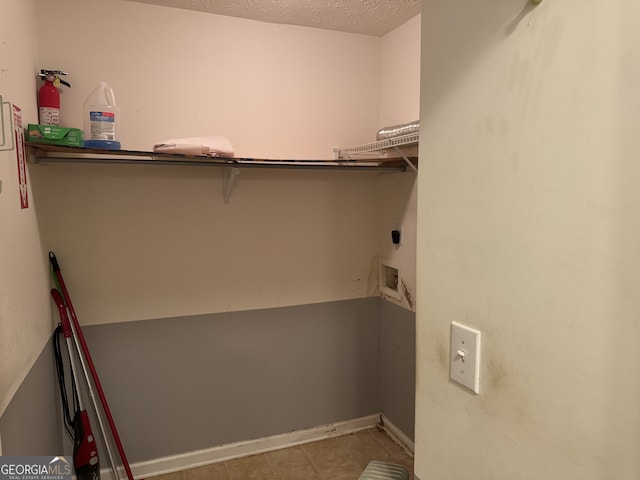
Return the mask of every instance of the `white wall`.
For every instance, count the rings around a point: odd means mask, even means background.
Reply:
[[[366,174],[276,171],[242,171],[229,205],[223,203],[220,191],[222,184],[221,173],[207,169],[127,166],[69,167],[47,167],[47,203],[51,210],[49,227],[52,249],[57,253],[79,317],[88,324],[285,306],[366,297],[370,260],[375,254],[376,222],[374,180]]]
[[[333,148],[365,142],[377,127],[378,111],[380,38],[285,25],[281,25],[119,0],[104,2],[96,0],[39,0],[38,5],[40,52],[44,62],[68,71],[72,88],[63,92],[62,123],[82,127],[82,104],[100,79],[112,86],[122,113],[122,148],[148,150],[156,143],[168,138],[224,134],[231,142],[240,157],[333,159]],[[72,54],[60,45],[72,46]]]
[[[416,246],[417,174],[410,170],[405,173],[380,176],[377,190],[380,203],[379,217],[380,227],[378,239],[382,241],[378,248],[379,256],[399,269],[401,280],[402,297],[400,301],[390,297],[385,298],[410,310],[415,310],[416,298]],[[412,122],[419,118],[420,95],[420,37],[421,20],[419,15],[382,37],[380,52],[380,119],[379,128]],[[391,242],[391,232],[399,223],[402,228],[402,245],[396,248]]]
[[[50,246],[60,258],[79,316],[84,323],[101,323],[322,302],[367,296],[371,263],[390,233],[378,218],[382,201],[375,174],[242,170],[228,206],[222,203],[222,170],[204,168],[52,165],[45,167],[47,182],[41,197],[49,209]],[[62,0],[37,2],[41,39],[57,36],[60,44],[74,44],[73,56],[42,39],[39,47],[44,64],[69,71],[72,88],[63,92],[63,124],[81,126],[82,102],[99,79],[111,83],[123,113],[122,147],[148,150],[157,141],[174,136],[223,134],[232,142],[238,156],[332,159],[332,148],[370,142],[379,126],[381,38],[272,24],[128,2]],[[96,35],[116,28],[117,35]]]
[[[419,119],[420,109],[420,49],[421,27],[421,15],[418,15],[382,37],[380,49],[380,117],[379,128],[412,122]]]
[[[421,479],[635,479],[640,477],[640,375],[638,303],[640,224],[640,196],[638,192],[640,138],[638,134],[640,37],[637,27],[640,5],[632,0],[614,2],[544,1],[538,6],[505,0],[444,2],[425,0],[422,13],[422,134],[418,213],[418,258],[416,472]],[[448,381],[449,322],[458,321],[480,329],[483,334],[480,395],[476,396]]]
[[[30,205],[28,209],[20,208],[16,149],[0,152],[0,279],[0,416],[4,412],[10,400],[41,351],[52,330],[50,315],[48,287],[48,262],[44,245],[43,233],[38,224],[42,211],[34,201],[31,185],[32,172],[28,171],[28,192]],[[34,93],[36,88],[37,57],[34,1],[23,0],[7,0],[0,3],[0,93],[5,101],[10,102],[21,108],[24,122],[36,121],[36,101]]]

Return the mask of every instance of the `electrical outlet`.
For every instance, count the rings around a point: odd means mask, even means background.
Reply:
[[[451,379],[460,384],[479,394],[480,354],[481,331],[465,326],[456,322],[452,322],[451,327],[450,375]]]
[[[397,232],[397,236],[398,240],[396,243],[395,238],[393,242],[397,247],[404,245],[403,244],[403,228],[402,223],[396,223],[393,225],[392,236],[393,239],[394,234],[393,232]]]

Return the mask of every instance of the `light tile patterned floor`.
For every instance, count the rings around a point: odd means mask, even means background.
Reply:
[[[413,479],[413,460],[400,446],[395,443],[382,431],[376,427],[351,434],[242,458],[227,461],[156,477],[152,480],[357,480],[369,461],[376,460],[395,463],[405,466],[411,474],[409,478]]]

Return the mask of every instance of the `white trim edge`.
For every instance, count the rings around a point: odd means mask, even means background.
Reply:
[[[135,478],[146,478],[232,459],[266,452],[347,434],[380,425],[382,416],[378,414],[292,432],[251,440],[222,445],[206,449],[130,464],[131,470]],[[111,468],[101,469],[100,476],[102,480],[114,480]],[[385,419],[384,424],[392,424]],[[394,425],[395,431],[399,431]]]
[[[413,441],[398,427],[392,422],[383,414],[380,415],[381,426],[388,435],[402,447],[406,450],[409,455],[413,458],[414,450],[415,446]]]

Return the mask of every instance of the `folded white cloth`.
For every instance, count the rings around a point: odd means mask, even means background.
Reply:
[[[183,154],[197,156],[205,155],[215,157],[225,157],[227,158],[234,157],[234,150],[230,142],[224,136],[212,136],[208,137],[191,137],[175,139],[170,139],[154,145],[153,152]]]

